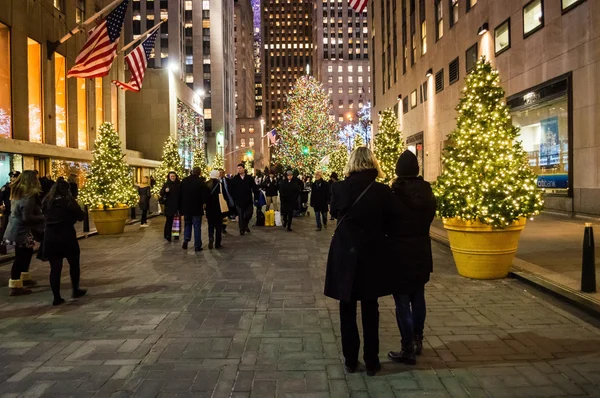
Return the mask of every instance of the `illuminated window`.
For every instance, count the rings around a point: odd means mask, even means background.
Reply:
[[[450,0],[450,28],[451,28],[458,22],[459,16],[459,0]]]
[[[436,40],[438,40],[442,38],[444,33],[443,28],[443,9],[442,0],[436,0],[435,8],[436,14]]]
[[[250,126],[248,130],[249,133],[252,134],[255,132],[255,128],[252,126]]]
[[[331,72],[329,73],[333,72],[333,67],[334,66],[330,65],[328,67],[328,72]]]
[[[249,146],[252,147],[254,146],[254,138],[249,138]]]
[[[55,52],[54,56],[55,78],[55,105],[56,137],[56,145],[65,147],[67,144],[67,122],[66,99],[66,69],[65,58],[61,55]]]
[[[28,91],[29,113],[29,137],[30,141],[40,143],[43,141],[42,107],[42,85],[41,62],[41,47],[39,43],[29,38],[28,39]]]
[[[243,137],[240,141],[240,146],[242,147],[246,147],[246,141]]]
[[[84,22],[85,18],[85,9],[86,11],[85,4],[86,0],[77,0],[76,3],[76,22],[77,24],[81,24]]]
[[[343,76],[338,76],[338,83],[343,83]]]
[[[103,123],[104,119],[103,102],[103,97],[102,78],[95,78],[95,97],[96,113],[95,111],[96,119],[96,128],[99,129],[99,126]]]
[[[118,90],[116,85],[111,85],[111,120],[114,126],[114,128],[118,130],[119,126],[118,125]]]
[[[543,0],[534,0],[529,3],[523,8],[523,27],[524,37],[527,37],[540,29],[544,27]]]
[[[87,118],[88,114],[87,109],[86,79],[77,78],[77,109],[78,131],[78,149],[88,150],[87,127]]]
[[[65,1],[63,0],[53,0],[54,7],[59,10],[63,12],[65,11]]]
[[[573,8],[587,0],[561,0],[561,5],[563,13],[569,11]]]
[[[510,48],[510,18],[496,28],[494,32],[495,50],[495,55],[498,55],[503,52]]]
[[[426,21],[421,22],[421,54],[423,55],[427,53],[427,36]]]
[[[478,0],[467,0],[467,12],[474,6],[477,4]]]
[[[11,138],[12,136],[12,124],[11,120],[12,116],[11,107],[11,86],[10,63],[10,31],[8,27],[0,23],[0,137]]]
[[[344,91],[342,86],[339,86],[338,89],[338,94],[343,94]]]

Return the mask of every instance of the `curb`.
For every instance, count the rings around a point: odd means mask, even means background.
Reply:
[[[600,301],[587,294],[563,285],[557,283],[549,279],[531,272],[524,268],[535,267],[539,267],[516,257],[508,277],[518,280],[535,288],[543,292],[547,293],[572,305],[592,316],[600,317]],[[450,248],[449,239],[435,230],[438,228],[431,228],[430,233],[431,239]],[[519,264],[523,265],[520,268]]]

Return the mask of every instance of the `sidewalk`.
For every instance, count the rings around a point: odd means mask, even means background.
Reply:
[[[550,213],[544,213],[528,221],[521,235],[519,246],[513,265],[512,275],[543,287],[568,298],[574,301],[584,300],[600,311],[600,293],[589,294],[580,292],[581,279],[582,251],[584,228],[585,222],[592,222],[594,226],[600,226],[600,220],[584,218],[574,218],[569,216]],[[447,234],[443,227],[441,220],[435,219],[432,225],[431,234],[433,240],[449,245]],[[596,263],[600,265],[600,251],[596,249]],[[596,270],[596,280],[600,283],[600,270]]]

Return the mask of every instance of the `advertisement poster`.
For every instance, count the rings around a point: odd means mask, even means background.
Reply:
[[[553,168],[558,166],[560,162],[560,146],[558,124],[558,116],[541,120],[540,150],[539,155],[539,165],[543,168]]]

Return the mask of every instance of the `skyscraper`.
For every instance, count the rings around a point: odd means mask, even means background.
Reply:
[[[283,111],[287,94],[293,86],[295,81],[312,67],[312,61],[313,34],[312,30],[313,0],[263,0],[262,8],[263,56],[263,88],[262,92],[263,110],[267,131],[278,126],[281,121],[281,115]]]
[[[357,120],[357,112],[364,107],[371,97],[370,80],[370,70],[368,56],[368,20],[366,10],[361,13],[354,11],[345,0],[324,0],[315,2],[315,12],[313,18],[313,29],[315,69],[314,73],[316,78],[323,83],[331,98],[331,117],[341,123],[350,123]]]

